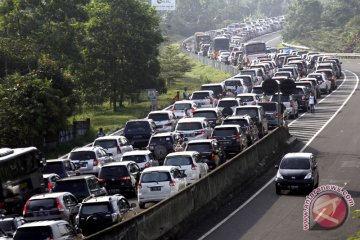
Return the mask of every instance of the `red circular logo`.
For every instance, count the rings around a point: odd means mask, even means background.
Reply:
[[[334,193],[325,193],[318,196],[313,203],[312,208],[312,212],[313,220],[317,223],[322,227],[330,229],[338,227],[342,225],[345,221],[348,215],[348,207],[346,201],[340,196]]]

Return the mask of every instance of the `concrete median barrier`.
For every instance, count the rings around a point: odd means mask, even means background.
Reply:
[[[288,141],[290,135],[285,128],[277,128],[261,140],[233,158],[212,172],[207,176],[168,199],[157,204],[136,216],[124,222],[87,237],[84,239],[99,240],[122,239],[126,240],[175,239],[184,231],[203,219],[209,212],[220,207],[232,191],[241,187],[267,170],[270,166],[272,167],[279,154],[287,152],[290,148],[294,141]]]

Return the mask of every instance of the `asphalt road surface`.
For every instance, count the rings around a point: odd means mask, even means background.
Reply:
[[[360,230],[360,219],[353,219],[350,215],[346,222],[338,228],[333,230],[316,230],[304,231],[302,224],[303,219],[302,212],[306,194],[293,192],[282,192],[285,194],[279,196],[275,194],[275,186],[272,180],[276,172],[274,168],[270,170],[255,182],[247,187],[245,191],[234,195],[233,199],[220,210],[211,214],[202,223],[180,239],[204,239],[208,240],[223,239],[231,240],[240,239],[278,239],[291,240],[302,239],[321,239],[332,240],[345,239]],[[304,143],[303,149],[297,149],[306,152],[312,152],[317,155],[320,177],[320,185],[333,184],[343,187],[349,192],[355,201],[355,206],[349,210],[359,209],[356,204],[360,202],[360,176],[359,172],[360,164],[360,126],[359,121],[360,117],[359,104],[360,100],[358,84],[360,73],[360,61],[343,61],[344,78],[338,80],[338,89],[328,96],[321,99],[314,113],[305,113],[289,125],[291,133]]]

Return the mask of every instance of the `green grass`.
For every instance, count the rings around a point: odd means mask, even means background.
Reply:
[[[123,127],[127,121],[131,119],[144,118],[150,110],[151,103],[146,100],[146,92],[144,91],[141,98],[144,99],[140,102],[130,104],[127,102],[124,103],[125,107],[121,108],[119,112],[115,112],[114,113],[108,102],[100,106],[84,106],[82,111],[84,112],[68,119],[70,123],[74,120],[85,120],[86,118],[90,118],[91,129],[87,135],[70,142],[60,144],[57,149],[45,152],[45,156],[48,158],[55,158],[63,155],[67,153],[76,146],[82,146],[94,140],[97,131],[101,126],[106,133],[110,133]],[[172,100],[176,93],[176,91],[180,91],[180,99],[182,99],[182,93],[185,86],[188,87],[188,93],[199,90],[201,85],[206,83],[219,82],[231,76],[224,72],[211,67],[189,59],[194,65],[192,71],[185,74],[185,76],[176,80],[168,89],[167,94],[161,94],[158,104],[159,108],[164,108],[172,103]]]

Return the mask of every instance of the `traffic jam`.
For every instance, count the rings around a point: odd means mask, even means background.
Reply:
[[[120,134],[107,135],[96,138],[91,145],[73,149],[65,158],[44,160],[35,148],[12,149],[8,148],[0,148],[1,177],[0,218],[0,239],[28,240],[33,239],[80,239],[125,220],[137,214],[135,208],[145,209],[173,195],[202,178],[267,135],[273,129],[280,127],[288,127],[289,122],[305,112],[316,115],[316,105],[319,100],[337,88],[336,80],[342,76],[341,63],[337,57],[301,50],[268,48],[264,42],[250,40],[258,36],[280,30],[284,17],[276,17],[231,24],[225,28],[202,33],[197,33],[188,41],[182,43],[182,47],[187,50],[237,68],[239,73],[218,83],[203,84],[200,89],[188,94],[185,89],[183,96],[165,109],[152,111],[143,119],[134,119],[127,122]],[[283,190],[295,185],[312,191],[319,183],[319,173],[316,167],[316,157],[308,153],[290,153],[281,160],[276,177],[276,194],[281,194]],[[297,174],[295,168],[305,176],[297,183],[289,180],[292,174]],[[19,160],[27,162],[26,167],[19,167]],[[130,199],[137,199],[135,203]]]

